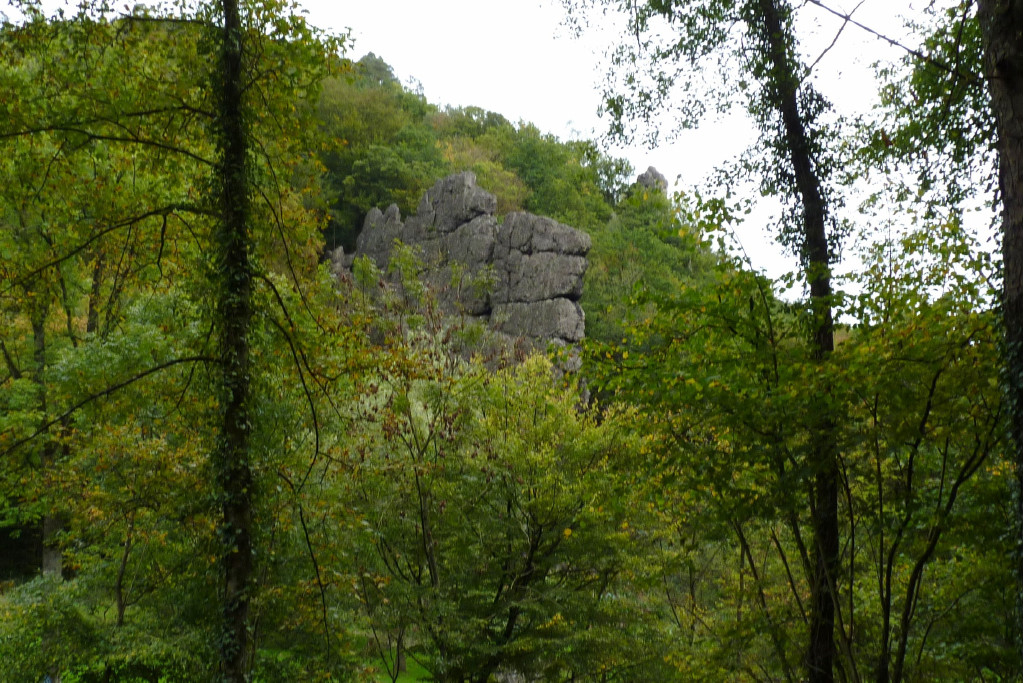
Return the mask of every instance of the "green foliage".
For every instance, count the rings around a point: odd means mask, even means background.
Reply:
[[[898,168],[908,168],[914,176],[911,183],[898,183],[887,193],[876,193],[876,201],[910,203],[924,200],[938,213],[993,195],[996,185],[994,151],[995,126],[983,77],[981,34],[973,2],[928,6],[910,27],[922,36],[921,50],[915,55],[908,55],[897,64],[879,65],[881,107],[862,122],[863,149],[855,172],[892,174]]]
[[[815,468],[807,436],[823,400],[839,426],[845,571],[836,596],[842,626],[836,631],[841,666],[848,676],[865,675],[882,662],[896,677],[961,680],[982,669],[1013,679],[1020,645],[1009,638],[1016,611],[1002,600],[1012,583],[1007,492],[1011,476],[1011,454],[997,427],[1003,410],[997,382],[998,339],[991,311],[992,265],[956,223],[931,226],[896,243],[886,241],[870,248],[864,271],[857,276],[861,294],[844,310],[858,323],[840,334],[833,362],[826,369],[812,362],[805,331],[807,312],[774,298],[773,284],[724,259],[698,286],[636,298],[646,306],[625,327],[624,341],[589,345],[589,374],[598,393],[640,408],[658,464],[652,472],[665,484],[658,498],[660,511],[680,540],[667,567],[668,599],[693,635],[677,641],[676,659],[694,675],[712,666],[730,676],[755,668],[774,678],[796,673],[801,660],[800,632],[809,602],[809,473]],[[986,535],[968,533],[979,513],[997,520]],[[951,662],[951,648],[971,659]],[[976,626],[968,632],[957,628],[967,620]]]
[[[386,64],[372,53],[352,65],[350,74],[327,80],[316,112],[326,139],[320,156],[326,168],[326,182],[332,199],[331,222],[326,234],[328,249],[339,245],[351,252],[366,213],[373,207],[384,208],[393,203],[406,215],[414,212],[420,197],[441,176],[466,170],[476,173],[480,186],[497,195],[499,215],[522,209],[549,216],[583,230],[596,230],[610,218],[612,205],[622,195],[630,168],[624,160],[607,157],[593,143],[584,141],[562,142],[525,122],[515,126],[498,114],[473,107],[441,110],[399,84]]]
[[[433,109],[422,96],[406,91],[394,78],[389,67],[371,54],[352,66],[354,76],[341,76],[326,80],[316,113],[326,138],[321,156],[326,169],[328,191],[333,196],[332,221],[326,236],[328,249],[342,245],[351,252],[365,215],[372,207],[385,207],[395,202],[405,214],[413,211],[423,191],[447,171],[436,143],[436,138],[424,120]]]
[[[505,166],[516,173],[529,191],[523,208],[536,214],[548,216],[588,232],[603,224],[611,215],[601,184],[601,178],[593,165],[594,149],[587,143],[561,143],[556,137],[541,134],[537,127],[522,123],[516,130],[510,127],[493,129],[485,136],[499,151],[500,157]]]
[[[647,520],[633,504],[631,466],[636,447],[627,431],[631,415],[580,413],[578,393],[553,387],[550,364],[535,356],[522,366],[492,374],[472,366],[462,368],[445,363],[410,376],[386,375],[372,385],[365,404],[365,430],[354,466],[353,509],[359,520],[357,591],[374,633],[404,634],[405,649],[440,680],[484,679],[488,672],[505,669],[550,679],[605,670],[611,674],[657,657],[657,651],[631,652],[623,640],[622,625],[639,638],[646,621],[627,582],[644,574],[642,539]]]
[[[253,681],[378,679],[400,653],[436,680],[481,680],[500,672],[541,680],[764,680],[800,677],[813,579],[814,434],[822,414],[833,416],[840,468],[841,571],[836,586],[838,671],[848,679],[955,680],[1020,677],[1019,608],[1008,497],[1014,460],[998,426],[1005,410],[998,384],[992,258],[966,235],[959,210],[931,200],[883,239],[865,238],[864,266],[829,303],[845,321],[828,364],[808,341],[814,313],[711,241],[740,215],[742,197],[676,196],[626,185],[629,168],[586,142],[564,142],[480,108],[440,110],[398,85],[388,65],[373,54],[323,82],[338,52],[282,5],[246,5],[251,52],[251,136],[253,317],[247,331],[250,391]],[[90,15],[0,29],[0,84],[8,95],[0,130],[0,525],[31,548],[32,577],[14,573],[0,585],[0,657],[4,680],[33,681],[57,672],[67,681],[203,681],[217,678],[224,527],[211,457],[222,426],[211,284],[220,266],[210,251],[216,220],[211,38],[199,27],[211,8],[186,17]],[[418,254],[399,246],[387,274],[363,258],[339,282],[322,263],[320,174],[332,195],[333,230],[352,239],[366,208],[397,202],[406,213],[438,176],[467,167],[498,196],[501,211],[528,209],[588,230],[594,240],[585,295],[589,333],[584,370],[592,402],[540,355],[509,367],[481,326],[444,319],[421,278]],[[648,3],[641,18],[709,32],[684,36],[680,54],[704,63],[738,38],[719,23],[740,5]],[[942,137],[931,112],[864,157],[876,164]],[[967,164],[986,135],[966,89],[955,103],[963,133],[942,152]],[[922,72],[907,81],[893,73],[892,102],[949,87]],[[940,28],[931,46],[953,57],[953,35]],[[959,170],[937,183],[962,183],[944,196],[968,197]],[[39,553],[59,562],[38,577]]]
[[[121,629],[113,629],[101,606],[93,602],[88,584],[78,581],[50,584],[47,579],[36,579],[7,592],[0,606],[0,655],[5,663],[5,681],[38,681],[38,673],[55,662],[43,645],[48,633],[59,632],[62,646],[57,662],[66,672],[66,680],[88,682],[114,679],[128,681],[143,680],[190,681],[207,679],[211,677],[210,663],[216,660],[216,653],[211,649],[212,633],[201,629],[181,629],[169,620],[137,621]]]
[[[37,680],[46,671],[84,679],[204,680],[213,677],[220,584],[217,492],[212,488],[209,455],[216,439],[219,409],[211,340],[212,237],[217,209],[207,190],[213,183],[212,94],[208,83],[211,45],[204,34],[205,17],[107,17],[86,7],[72,19],[3,27],[0,75],[10,94],[2,134],[5,182],[0,197],[4,259],[0,276],[5,366],[0,471],[6,524],[41,524],[46,532],[42,554],[57,560],[44,581],[0,594],[0,608],[11,611],[6,644],[26,657],[5,659],[5,676]],[[290,347],[298,384],[307,379],[298,365],[301,345],[290,310],[312,313],[313,289],[332,292],[316,265],[321,248],[317,218],[304,208],[311,190],[281,182],[307,180],[309,137],[294,104],[303,95],[316,95],[328,49],[297,17],[285,18],[282,5],[247,6],[246,30],[266,43],[246,68],[259,75],[249,85],[262,101],[246,124],[259,149],[248,170],[259,185],[249,233],[252,259],[261,279],[259,331],[274,337],[274,355]],[[276,451],[259,418],[260,455]],[[261,484],[278,470],[273,460],[259,460]],[[66,595],[68,605],[43,618],[47,605]],[[293,425],[301,402],[285,402]],[[324,326],[331,309],[312,315]],[[254,347],[256,357],[272,354]]]
[[[653,314],[652,298],[668,298],[686,287],[700,287],[713,269],[716,258],[693,230],[679,219],[679,210],[664,192],[634,185],[616,207],[614,215],[605,226],[592,232],[592,248],[588,256],[588,268],[582,305],[587,313],[587,338],[596,342],[615,343],[627,335],[626,327]]]

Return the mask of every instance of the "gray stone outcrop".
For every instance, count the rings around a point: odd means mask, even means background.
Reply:
[[[650,166],[645,172],[638,176],[636,183],[646,188],[653,190],[658,190],[665,192],[668,187],[668,182],[664,175],[657,171],[656,167]]]
[[[449,313],[483,319],[498,333],[537,342],[576,343],[584,337],[584,316],[579,304],[591,241],[587,234],[548,218],[523,212],[511,213],[500,222],[494,215],[497,198],[476,185],[475,174],[466,171],[438,181],[421,199],[415,215],[403,221],[397,206],[368,212],[353,255],[342,259],[350,267],[353,258],[364,255],[372,259],[382,271],[387,272],[396,240],[416,249],[425,269],[420,275]]]

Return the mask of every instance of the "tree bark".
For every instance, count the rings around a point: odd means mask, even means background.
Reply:
[[[48,404],[45,380],[46,362],[46,338],[45,323],[47,315],[47,306],[32,312],[33,356],[35,371],[33,377],[39,393],[39,409],[42,416],[41,421],[45,428],[48,419]],[[42,518],[42,575],[60,579],[62,564],[61,552],[55,541],[56,535],[60,530],[59,518],[51,511]],[[56,452],[55,443],[45,435],[40,462],[44,473],[53,468]]]
[[[48,419],[48,400],[45,375],[47,367],[46,336],[45,326],[49,308],[46,303],[36,303],[31,313],[31,321],[33,340],[33,359],[35,367],[33,379],[37,386],[39,406],[44,433],[44,438],[40,460],[44,481],[54,466],[57,452],[56,445],[45,429]],[[41,574],[59,583],[62,578],[63,559],[57,536],[61,530],[61,523],[55,509],[56,499],[53,499],[49,510],[44,513],[42,523]],[[54,653],[59,651],[60,632],[55,626],[46,630],[43,636],[42,645],[47,661],[47,676],[52,683],[61,683],[61,671],[51,658]]]
[[[219,100],[220,164],[219,168],[220,220],[215,239],[217,252],[216,315],[222,376],[222,425],[214,457],[222,511],[220,533],[222,545],[223,593],[220,662],[222,680],[238,683],[247,681],[252,645],[248,621],[252,587],[252,506],[253,486],[250,460],[250,367],[249,338],[253,315],[252,306],[253,273],[250,262],[250,183],[248,163],[248,134],[244,100],[244,34],[237,0],[222,0],[223,22],[220,50],[220,82],[215,84]]]
[[[1019,608],[1022,577],[1022,500],[1024,496],[1022,485],[1022,346],[1022,216],[1022,111],[1022,24],[1023,19],[1022,0],[978,0],[977,15],[982,34],[986,72],[993,114],[997,125],[999,164],[999,185],[1002,204],[1002,248],[1004,275],[1002,299],[1002,312],[1004,331],[1003,388],[1009,404],[1008,419],[1011,446],[1014,450],[1013,532],[1016,543],[1015,558],[1018,613],[1016,639],[1020,640]]]
[[[810,289],[813,324],[813,356],[818,363],[826,363],[834,347],[829,241],[826,226],[827,208],[821,191],[821,181],[812,156],[811,133],[807,119],[801,113],[799,103],[800,80],[790,50],[792,42],[783,23],[783,8],[774,0],[759,0],[758,9],[763,26],[759,27],[768,50],[770,102],[782,119],[785,141],[802,210],[802,238],[807,282]],[[839,564],[838,489],[839,473],[834,417],[824,405],[811,417],[810,458],[814,473],[812,508],[813,550],[809,637],[805,663],[808,679],[813,683],[832,683],[835,655],[834,633],[836,614],[835,590]]]
[[[1004,270],[1003,313],[1008,354],[1007,359],[1014,414],[1010,424],[1018,453],[1021,447],[1021,424],[1022,246],[1022,119],[1022,0],[978,0],[978,18],[982,31],[986,69],[993,113],[997,124],[999,163],[999,184],[1002,203],[1002,225]]]

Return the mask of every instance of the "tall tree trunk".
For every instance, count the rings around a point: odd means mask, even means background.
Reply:
[[[45,325],[48,313],[48,306],[44,303],[35,303],[31,315],[31,321],[33,340],[33,359],[35,368],[33,379],[37,386],[39,406],[44,433],[44,438],[40,460],[44,481],[54,466],[57,450],[55,442],[45,432],[45,426],[48,419],[48,400],[45,377],[47,365],[46,356],[46,332]],[[60,518],[55,509],[55,498],[42,518],[42,534],[41,567],[42,575],[58,583],[62,577],[62,553],[57,541],[57,535],[61,529]],[[43,635],[42,645],[47,661],[59,648],[59,631],[55,628],[50,628]],[[48,663],[47,676],[52,683],[60,683],[61,675],[59,667],[52,663]]]
[[[1021,584],[1022,490],[1022,361],[1022,255],[1022,171],[1022,72],[1024,68],[1022,64],[1022,0],[978,0],[978,19],[982,33],[986,71],[994,117],[997,122],[999,163],[999,184],[1002,203],[1002,246],[1004,273],[1002,308],[1005,339],[1003,377],[1004,390],[1009,400],[1009,429],[1015,460],[1015,489],[1013,493],[1014,537],[1017,541],[1015,562],[1018,592]],[[1016,637],[1019,643],[1020,634],[1018,613]]]
[[[1022,414],[1021,410],[1022,316],[1022,155],[1022,37],[1022,0],[978,0],[978,18],[982,31],[987,76],[993,112],[998,129],[999,183],[1002,205],[1002,220],[1004,271],[1003,312],[1008,355],[1007,360],[1014,415],[1011,421],[1012,434],[1018,452],[1021,447]]]
[[[247,159],[248,139],[243,80],[245,35],[242,27],[238,0],[222,0],[223,22],[220,50],[219,82],[215,84],[219,98],[220,165],[219,170],[220,220],[215,239],[217,255],[216,310],[222,378],[222,425],[214,457],[222,509],[221,528],[223,579],[222,630],[220,648],[221,675],[226,682],[241,683],[247,679],[252,647],[248,621],[253,579],[252,540],[252,474],[250,462],[250,367],[249,338],[252,321],[253,272],[250,262],[250,179]]]
[[[807,282],[810,289],[813,324],[813,345],[815,361],[825,363],[834,348],[830,254],[826,224],[827,208],[822,195],[821,180],[812,157],[811,130],[799,107],[800,78],[790,48],[792,41],[784,24],[782,7],[774,0],[758,0],[758,7],[771,70],[769,78],[770,99],[782,120],[786,146],[802,208],[802,238]],[[813,554],[809,636],[806,658],[807,677],[813,683],[831,683],[834,679],[836,602],[835,591],[839,562],[838,489],[839,473],[834,417],[824,405],[811,419],[810,452],[814,475],[812,501]]]
[[[39,408],[44,429],[48,418],[48,402],[45,382],[46,360],[46,338],[45,323],[47,314],[46,307],[33,311],[31,322],[33,335],[33,355],[35,370],[33,377],[39,394]],[[61,552],[55,541],[60,526],[58,517],[52,510],[44,514],[42,521],[42,575],[60,578],[62,566]],[[53,467],[56,453],[55,443],[45,435],[40,462],[45,475]]]

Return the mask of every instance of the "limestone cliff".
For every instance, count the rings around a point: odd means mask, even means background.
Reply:
[[[523,338],[540,343],[551,341],[574,344],[584,337],[584,314],[579,305],[590,246],[590,236],[556,221],[524,212],[511,213],[501,221],[494,216],[497,198],[476,185],[475,174],[466,171],[438,181],[421,199],[415,215],[403,221],[396,205],[368,212],[353,255],[334,255],[346,268],[354,257],[366,255],[386,272],[396,240],[417,249],[425,267],[421,276],[448,312],[486,320],[494,331],[516,338]]]

